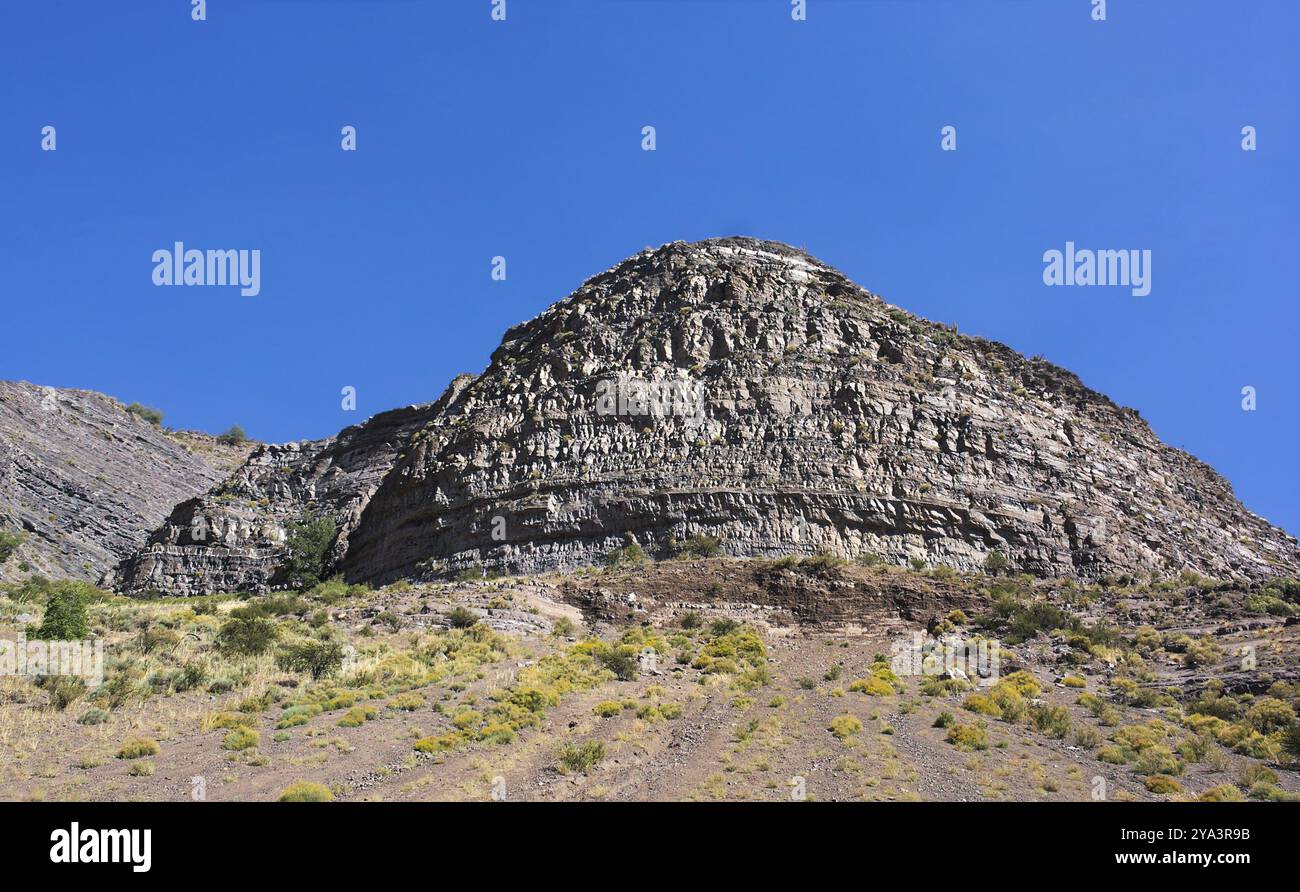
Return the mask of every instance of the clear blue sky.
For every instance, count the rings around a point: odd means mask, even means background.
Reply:
[[[807,22],[791,21],[789,0],[508,0],[506,23],[490,21],[491,0],[208,0],[208,22],[191,22],[188,0],[6,0],[0,6],[0,256],[5,274],[0,377],[99,390],[164,409],[169,424],[218,431],[236,421],[261,440],[320,437],[386,408],[435,399],[456,372],[481,370],[506,327],[535,315],[595,273],[650,244],[740,233],[799,244],[893,303],[1055,361],[1148,419],[1162,437],[1218,467],[1252,510],[1300,532],[1300,399],[1296,366],[1300,5],[1288,0],[1110,0],[1108,22],[1092,22],[1087,0],[809,0]],[[1154,287],[1145,299],[1118,289],[1044,287],[1041,254],[1069,239],[1083,247],[1151,249]],[[179,239],[194,247],[261,249],[262,294],[249,299],[234,289],[153,287],[151,253]],[[358,127],[358,152],[339,150],[342,125]],[[958,127],[958,151],[939,151],[940,128]],[[1260,150],[1241,152],[1240,129],[1257,126]],[[657,127],[658,151],[640,151],[641,126]],[[340,410],[342,386],[358,388],[358,412]],[[40,129],[57,126],[57,152],[40,151]],[[491,256],[507,257],[508,281],[490,280]],[[1257,387],[1258,411],[1241,411],[1240,389]]]

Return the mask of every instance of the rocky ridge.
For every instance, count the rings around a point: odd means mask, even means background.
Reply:
[[[1300,567],[1296,540],[1240,506],[1227,482],[1196,458],[1162,444],[1136,412],[1116,405],[1057,366],[894,308],[802,251],[777,243],[730,237],[649,249],[594,277],[535,319],[509,330],[482,375],[460,377],[436,404],[383,415],[321,443],[262,449],[219,491],[177,511],[115,578],[121,588],[180,594],[273,586],[287,519],[306,513],[330,513],[341,522],[331,567],[357,583],[435,577],[458,571],[530,573],[599,564],[631,537],[652,555],[667,555],[695,534],[713,537],[733,556],[831,553],[977,569],[996,551],[1016,569],[1042,576],[1166,575],[1188,570],[1219,577],[1295,574]],[[183,533],[194,511],[209,512],[215,539],[191,543]],[[673,399],[653,409],[641,397],[665,390]]]
[[[249,449],[222,444],[210,436],[193,432],[168,431],[130,412],[116,399],[92,391],[43,387],[23,382],[0,381],[0,530],[22,536],[22,543],[0,567],[0,581],[11,581],[37,574],[94,581],[137,549],[177,502],[210,488],[238,466]]]

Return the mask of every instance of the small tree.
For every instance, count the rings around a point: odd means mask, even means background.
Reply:
[[[41,625],[29,634],[30,638],[36,640],[52,640],[71,641],[84,639],[89,632],[86,605],[86,599],[79,587],[73,583],[65,581],[55,584],[49,596]]]
[[[321,582],[326,575],[329,548],[333,543],[337,530],[337,524],[331,517],[305,518],[291,525],[286,542],[288,553],[284,566],[288,583],[293,587],[300,590],[310,589]]]

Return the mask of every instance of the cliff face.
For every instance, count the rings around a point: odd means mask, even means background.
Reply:
[[[387,411],[325,440],[258,447],[232,476],[209,492],[178,504],[140,550],[123,561],[105,582],[127,592],[154,591],[177,596],[232,591],[266,591],[282,582],[277,576],[284,559],[289,525],[306,517],[330,516],[339,524],[330,557],[332,563],[342,559],[363,508],[414,433],[438,412],[445,399],[435,404]],[[463,381],[459,379],[448,392],[453,394]]]
[[[976,569],[996,550],[1015,568],[1040,575],[1079,577],[1188,570],[1219,576],[1298,572],[1297,541],[1241,507],[1226,482],[1200,461],[1162,444],[1134,411],[1118,407],[1061,368],[912,316],[879,300],[827,266],[788,246],[749,239],[718,239],[645,251],[591,280],[537,318],[508,331],[483,375],[458,379],[437,404],[372,422],[291,454],[264,449],[214,496],[177,510],[144,551],[123,565],[122,586],[182,593],[273,585],[284,520],[306,511],[334,513],[343,523],[334,566],[352,581],[385,582],[481,566],[488,571],[531,572],[600,563],[631,534],[653,556],[698,533],[718,538],[725,552],[743,557],[829,551]],[[198,509],[210,513],[210,529],[236,530],[214,542],[188,543],[181,532]],[[215,504],[224,494],[245,507]]]
[[[22,545],[0,567],[0,581],[10,581],[36,574],[94,580],[137,549],[177,502],[210,488],[240,463],[248,449],[223,445],[207,435],[167,431],[131,413],[119,402],[100,393],[37,386],[23,382],[0,381],[0,530],[23,535]]]

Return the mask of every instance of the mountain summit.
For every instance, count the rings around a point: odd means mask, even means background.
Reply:
[[[536,572],[598,564],[632,540],[652,556],[668,555],[693,537],[709,537],[731,556],[764,556],[821,552],[976,569],[993,560],[1035,575],[1087,578],[1194,571],[1211,576],[1263,576],[1300,571],[1297,541],[1243,508],[1221,476],[1195,458],[1161,443],[1135,411],[1118,406],[1060,368],[892,307],[800,249],[750,238],[724,238],[647,250],[596,276],[536,318],[509,330],[482,375],[458,377],[438,402],[382,414],[329,440],[259,448],[234,476],[207,495],[183,503],[110,580],[120,588],[180,594],[273,587],[281,581],[286,528],[303,515],[329,515],[339,525],[328,568],[358,582],[380,583],[464,571]]]

